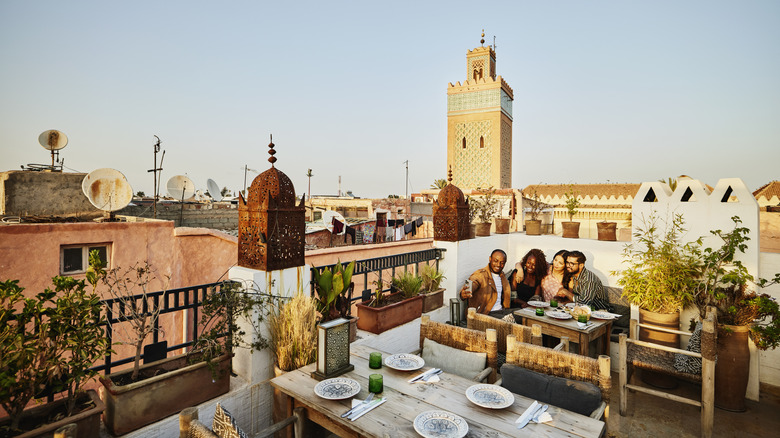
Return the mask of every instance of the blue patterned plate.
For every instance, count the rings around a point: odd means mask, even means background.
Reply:
[[[502,409],[512,405],[514,402],[514,397],[512,393],[501,386],[489,384],[477,384],[469,387],[466,391],[466,396],[468,400],[477,405],[482,407],[494,409]]]
[[[385,359],[385,365],[391,368],[402,371],[411,371],[419,369],[424,366],[425,362],[421,357],[413,354],[399,353],[401,354],[395,354],[390,356]]]
[[[417,433],[426,438],[463,438],[468,432],[468,424],[462,417],[445,411],[429,411],[419,414],[414,421],[414,428]]]
[[[358,394],[361,388],[358,382],[349,378],[332,378],[321,381],[317,384],[314,389],[316,395],[322,398],[330,400],[339,400],[352,397]]]

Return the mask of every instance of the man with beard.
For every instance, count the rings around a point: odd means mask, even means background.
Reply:
[[[610,308],[607,294],[600,279],[589,270],[585,268],[586,257],[581,251],[572,251],[567,254],[565,266],[567,273],[571,275],[571,280],[569,290],[573,293],[575,301],[579,304],[585,304],[589,306],[594,310],[610,310]]]

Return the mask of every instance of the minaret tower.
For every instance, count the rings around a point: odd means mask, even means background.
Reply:
[[[447,92],[448,130],[447,165],[452,168],[454,176],[452,183],[463,189],[486,188],[491,186],[495,188],[510,188],[512,183],[512,113],[513,91],[501,76],[496,76],[496,57],[494,47],[484,45],[484,29],[482,35],[481,46],[467,52],[467,78],[463,83],[449,84]]]

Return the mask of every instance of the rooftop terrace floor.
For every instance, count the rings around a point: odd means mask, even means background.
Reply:
[[[616,438],[667,437],[701,437],[700,409],[696,407],[640,393],[629,393],[627,416],[621,417],[619,411],[619,377],[617,373],[612,373],[613,386],[609,409],[608,430],[607,436]],[[716,408],[714,415],[714,437],[730,437],[751,438],[780,436],[780,393],[761,390],[759,402],[746,400],[747,411],[740,413],[731,412]],[[680,395],[694,397],[701,392],[699,386],[682,382],[677,390]]]

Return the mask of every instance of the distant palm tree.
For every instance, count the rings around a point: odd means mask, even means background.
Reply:
[[[660,179],[659,178],[659,182],[666,183],[667,183],[672,191],[673,193],[676,189],[677,185],[677,179],[675,178],[670,177],[666,179],[668,180]]]
[[[436,179],[432,185],[429,187],[432,189],[442,189],[448,185],[448,182],[444,179]]]

